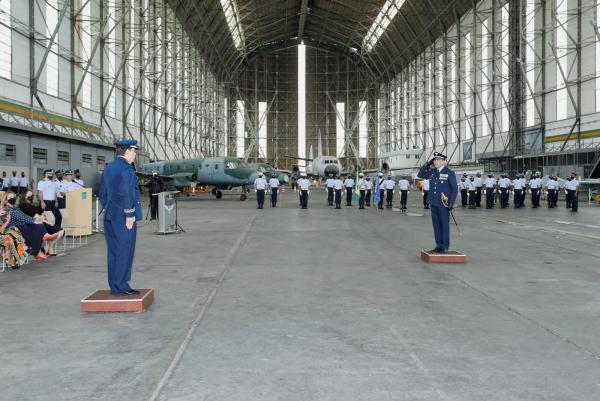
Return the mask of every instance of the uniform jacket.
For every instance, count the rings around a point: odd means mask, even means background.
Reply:
[[[142,220],[142,213],[138,180],[133,168],[124,157],[116,157],[112,162],[107,165],[102,175],[99,192],[100,200],[105,210],[105,219],[112,221],[125,220],[126,217],[135,217],[137,221]]]
[[[435,206],[444,206],[442,202],[441,195],[443,192],[448,198],[448,205],[452,207],[456,199],[458,192],[457,180],[454,172],[446,166],[439,170],[435,168],[430,169],[428,165],[423,165],[418,174],[419,178],[430,180],[430,187],[428,193],[428,203]]]

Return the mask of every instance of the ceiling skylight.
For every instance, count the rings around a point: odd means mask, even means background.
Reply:
[[[380,12],[374,21],[363,41],[363,47],[367,53],[373,48],[383,33],[394,18],[402,6],[405,2],[405,0],[386,0]]]
[[[238,50],[242,49],[244,45],[244,39],[240,23],[240,19],[237,7],[235,0],[220,0],[221,5],[225,15],[226,20],[234,42],[235,46]]]

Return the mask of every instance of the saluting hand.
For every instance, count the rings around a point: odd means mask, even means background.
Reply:
[[[135,224],[135,217],[127,217],[126,220],[126,226],[128,230],[130,230],[132,229],[134,224]]]

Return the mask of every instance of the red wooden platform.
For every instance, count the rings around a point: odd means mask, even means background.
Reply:
[[[446,253],[440,253],[423,250],[422,249],[421,254],[421,259],[428,263],[442,263],[459,264],[463,264],[467,263],[467,256],[461,252],[453,251],[449,251]]]
[[[87,313],[118,312],[131,312],[142,313],[154,302],[154,289],[139,289],[140,293],[132,295],[112,295],[109,290],[97,290],[81,301],[81,311]]]

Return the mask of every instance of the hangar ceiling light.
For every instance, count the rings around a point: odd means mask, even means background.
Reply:
[[[370,28],[363,41],[363,47],[367,53],[373,48],[383,33],[394,18],[402,6],[405,2],[405,0],[386,0],[386,1],[378,15]]]
[[[237,6],[234,0],[220,0],[221,5],[225,15],[226,20],[234,42],[235,47],[239,50],[243,48],[244,42],[244,38],[240,23],[240,20],[238,11]]]

